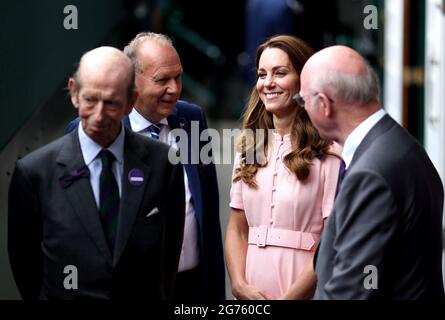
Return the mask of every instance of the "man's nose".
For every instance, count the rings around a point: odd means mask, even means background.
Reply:
[[[167,86],[167,92],[171,94],[176,94],[180,92],[181,90],[181,84],[179,80],[175,79],[170,79]]]
[[[94,111],[95,116],[95,120],[99,121],[103,119],[104,117],[105,106],[103,101],[99,100],[96,105],[95,108],[95,113]]]

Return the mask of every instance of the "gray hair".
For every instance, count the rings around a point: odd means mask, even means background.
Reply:
[[[133,64],[137,73],[142,73],[142,67],[137,58],[139,46],[146,41],[153,41],[158,43],[162,45],[170,46],[170,47],[174,48],[172,39],[168,36],[163,34],[151,32],[142,32],[137,34],[133,40],[131,40],[129,44],[124,48],[123,52],[129,57]]]
[[[375,72],[368,62],[365,62],[366,71],[366,75],[353,75],[340,72],[337,70],[330,70],[318,75],[314,80],[313,85],[314,89],[320,91],[324,91],[328,90],[332,96],[330,97],[337,101],[341,101],[348,104],[362,104],[360,105],[368,104],[372,102],[380,102],[380,85],[379,80]]]

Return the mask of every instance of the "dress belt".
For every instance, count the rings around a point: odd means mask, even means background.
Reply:
[[[274,246],[278,246],[304,250],[311,251],[315,246],[315,244],[320,240],[320,235],[316,233],[312,233],[297,231],[283,229],[271,228],[267,225],[263,225],[258,227],[249,227],[248,243],[260,247],[266,247],[267,245]]]

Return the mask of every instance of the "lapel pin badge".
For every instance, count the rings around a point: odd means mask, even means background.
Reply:
[[[142,171],[142,170],[136,168],[129,170],[128,177],[129,181],[132,186],[138,187],[142,185],[144,181],[144,175]]]

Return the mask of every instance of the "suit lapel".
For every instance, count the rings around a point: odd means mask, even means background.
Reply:
[[[185,118],[182,117],[178,115],[178,111],[176,108],[173,113],[169,116],[167,118],[168,123],[171,130],[179,128],[186,130],[189,133],[190,130],[186,121]]]
[[[183,129],[187,132],[188,140],[187,144],[188,150],[188,157],[187,162],[183,164],[185,170],[187,175],[189,188],[192,196],[192,201],[194,206],[195,214],[198,223],[201,228],[202,226],[202,213],[201,215],[202,209],[201,186],[199,172],[199,164],[191,164],[192,157],[191,152],[193,152],[191,145],[191,141],[192,137],[190,125],[190,119],[187,119],[178,115],[178,109],[174,109],[176,110],[167,118],[170,128],[173,129],[179,128]]]
[[[122,194],[120,206],[118,229],[113,261],[113,267],[117,263],[123,252],[127,243],[140,207],[143,202],[146,186],[150,176],[151,170],[141,159],[147,154],[147,150],[140,149],[140,146],[135,143],[133,135],[130,129],[127,128],[125,134],[124,166],[122,180]],[[130,183],[130,179],[129,178],[130,172],[136,172],[133,170],[141,170],[144,179],[142,185],[138,186]]]
[[[77,179],[70,185],[62,189],[67,198],[88,234],[96,245],[100,252],[111,265],[111,253],[106,240],[103,228],[100,221],[99,215],[90,182],[88,177]],[[64,144],[56,160],[59,165],[60,170],[59,179],[64,176],[69,175],[73,172],[85,166],[78,138],[78,128],[67,136],[68,142]]]
[[[178,109],[176,108],[172,114],[167,118],[170,128],[173,129],[179,128],[183,129],[187,132],[188,140],[187,144],[188,150],[188,157],[187,162],[183,164],[185,171],[187,175],[189,188],[192,196],[192,201],[194,206],[195,214],[199,227],[202,228],[203,223],[202,204],[202,194],[200,178],[199,169],[199,164],[191,164],[192,158],[191,152],[193,151],[191,145],[191,141],[192,137],[190,123],[191,123],[191,119],[183,117],[178,114]]]

